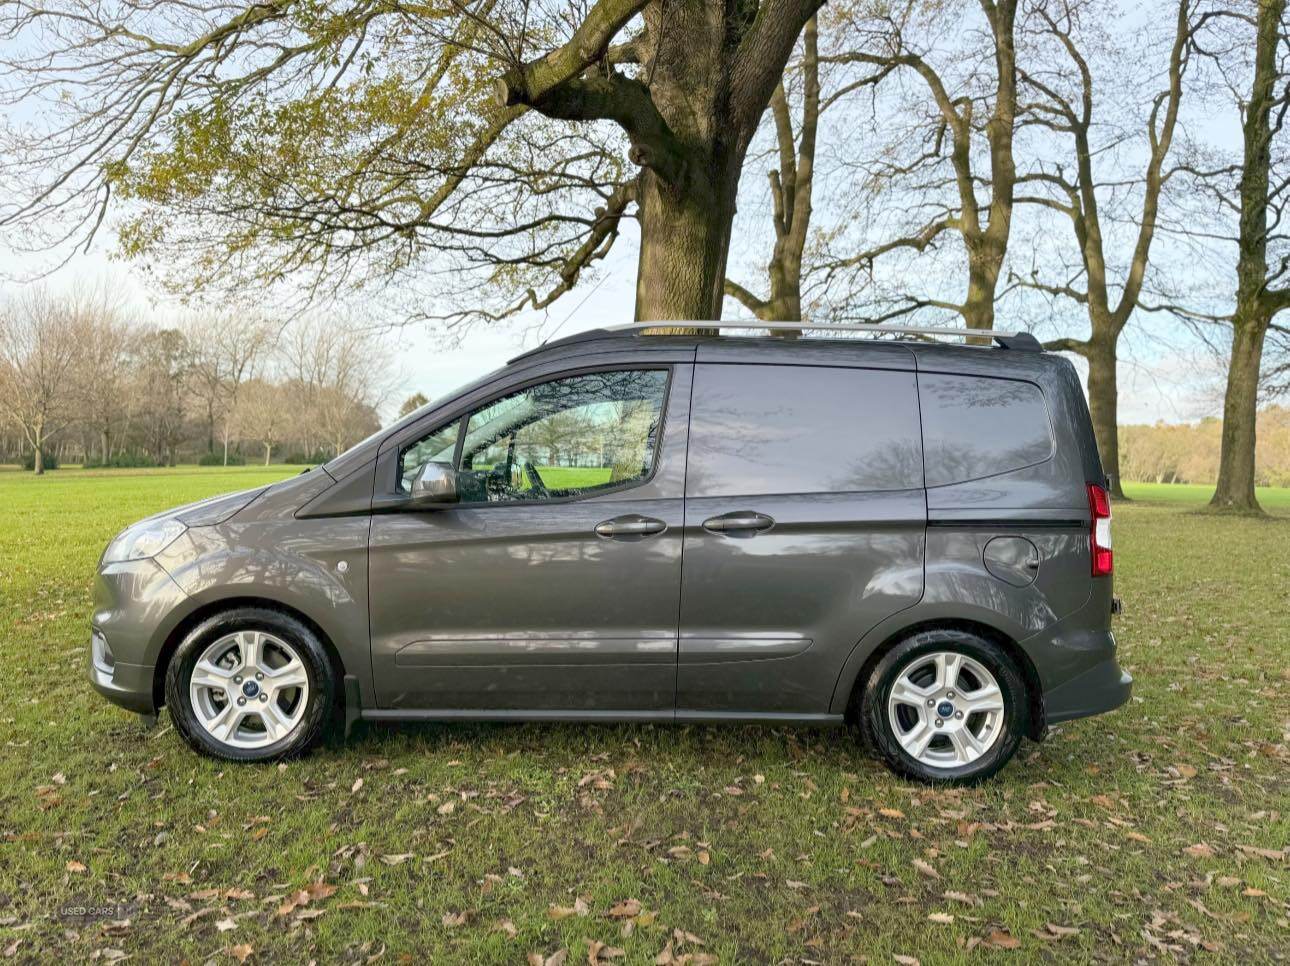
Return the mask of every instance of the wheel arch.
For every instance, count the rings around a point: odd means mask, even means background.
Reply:
[[[165,682],[168,666],[180,643],[191,630],[203,621],[223,612],[244,607],[256,607],[279,612],[304,624],[321,642],[330,662],[335,678],[337,694],[341,695],[346,668],[335,643],[319,623],[297,608],[278,600],[252,595],[240,595],[208,601],[199,605],[179,620],[163,639],[153,670],[152,693],[154,708],[160,709],[165,704]]]
[[[1030,657],[1014,638],[996,626],[969,618],[932,618],[907,624],[889,632],[864,658],[855,671],[848,676],[846,668],[835,692],[835,703],[840,696],[846,696],[843,711],[848,722],[853,723],[858,720],[865,684],[884,655],[902,641],[916,634],[933,630],[957,630],[975,634],[994,643],[1004,650],[1015,663],[1025,683],[1028,718],[1025,733],[1037,741],[1043,734],[1045,717],[1043,705],[1043,687],[1038,671]]]

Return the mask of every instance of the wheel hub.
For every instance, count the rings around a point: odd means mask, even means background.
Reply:
[[[253,698],[257,696],[260,690],[259,685],[254,681],[245,681],[242,685],[241,689],[244,696],[248,698]]]
[[[953,716],[955,709],[953,704],[948,701],[941,701],[937,707],[937,714],[942,718],[949,718]]]

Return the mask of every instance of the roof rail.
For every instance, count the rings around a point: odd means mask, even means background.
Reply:
[[[635,323],[605,328],[603,332],[635,332],[639,334],[649,334],[650,330],[663,330],[681,327],[691,328],[773,331],[793,330],[802,331],[908,335],[934,337],[990,338],[1002,348],[1024,351],[1042,351],[1042,346],[1034,336],[1027,332],[1013,332],[990,329],[974,329],[963,327],[911,326],[885,324],[847,323],[831,323],[788,321],[776,322],[737,320],[719,320],[715,321],[679,321]]]
[[[773,322],[738,320],[676,320],[635,323],[593,329],[541,344],[508,360],[509,364],[554,347],[618,336],[631,336],[669,333],[659,330],[672,330],[680,328],[699,328],[703,329],[777,331],[789,330],[819,332],[909,335],[933,337],[988,338],[1003,348],[1018,351],[1043,352],[1041,343],[1030,333],[956,327],[912,326],[854,323],[826,323],[791,321]]]

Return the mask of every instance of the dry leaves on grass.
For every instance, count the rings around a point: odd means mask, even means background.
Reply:
[[[940,880],[941,876],[931,864],[919,858],[914,858],[911,863],[917,871],[928,878],[934,880]]]
[[[542,953],[532,952],[528,954],[527,959],[528,966],[564,966],[568,958],[568,950],[562,949],[551,955],[544,957]]]
[[[314,918],[322,913],[322,910],[311,910],[308,914],[301,909],[312,902],[326,899],[336,892],[337,886],[319,881],[311,884],[307,887],[290,894],[277,908],[277,915],[281,918],[295,913],[297,918]]]
[[[1019,948],[1021,944],[1020,940],[1015,937],[1005,929],[992,929],[985,938],[984,945],[994,948],[1001,949],[1014,949]]]
[[[584,917],[590,914],[590,909],[586,901],[582,897],[577,897],[573,906],[564,906],[550,905],[548,909],[548,915],[551,919],[559,920],[575,916]]]
[[[626,951],[619,947],[610,946],[598,940],[587,939],[588,952],[587,961],[589,966],[599,966],[614,959],[626,957]]]
[[[1079,934],[1080,930],[1075,927],[1062,926],[1048,921],[1043,929],[1032,930],[1032,934],[1038,939],[1049,942],[1057,941],[1073,937]]]

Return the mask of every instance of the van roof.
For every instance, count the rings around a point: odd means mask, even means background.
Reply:
[[[895,335],[898,342],[915,342],[925,346],[928,340],[947,337],[989,339],[1000,349],[1029,352],[1043,352],[1042,345],[1031,333],[1023,331],[1011,332],[965,328],[868,324],[741,321],[737,320],[709,321],[711,320],[637,323],[593,329],[548,342],[507,360],[510,364],[553,349],[597,340],[687,335],[691,338],[749,338],[724,334],[731,332],[755,332],[758,340],[788,341],[787,332],[795,333],[793,341],[814,332],[836,335]],[[827,338],[809,338],[812,343],[834,342],[855,345],[856,339],[831,339]],[[697,329],[705,331],[694,333],[681,333],[677,329]]]

